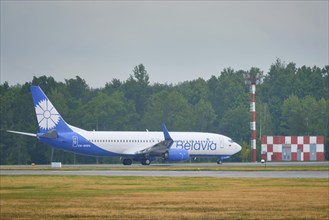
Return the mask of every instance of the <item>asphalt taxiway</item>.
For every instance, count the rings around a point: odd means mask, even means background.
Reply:
[[[153,177],[157,176],[172,177],[213,177],[226,178],[224,177],[233,178],[325,178],[329,179],[329,161],[323,161],[321,162],[285,162],[267,163],[266,167],[277,166],[328,166],[328,170],[324,171],[248,171],[237,171],[199,170],[159,170],[149,169],[147,167],[135,164],[130,169],[126,166],[120,165],[65,165],[63,170],[59,169],[28,169],[29,166],[1,166],[0,175],[68,175],[91,176],[144,176]],[[191,164],[153,164],[152,167],[184,167],[182,166],[190,167],[192,166],[201,168],[215,165],[212,163],[199,164],[193,163]],[[231,166],[252,167],[256,166],[260,167],[266,165],[259,163],[227,163],[218,166]],[[97,167],[97,170],[90,169],[74,170],[78,167],[83,168],[89,167],[87,168]],[[112,167],[115,168],[123,168],[125,169],[115,170],[108,169]],[[143,167],[143,170],[133,170],[137,167],[138,168]],[[45,168],[50,166],[49,165],[39,166]],[[73,168],[73,170],[67,170],[67,168]]]
[[[0,170],[1,175],[67,175],[90,176],[137,176],[160,177],[160,176],[167,177],[205,177],[238,178],[329,178],[329,172],[325,171],[168,171],[146,170],[80,170],[75,170],[71,171],[67,170]]]

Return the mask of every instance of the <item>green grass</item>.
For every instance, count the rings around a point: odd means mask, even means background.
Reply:
[[[268,219],[329,219],[329,186],[328,179],[287,179],[227,178],[197,177],[118,177],[90,176],[0,176],[1,183],[0,194],[1,208],[0,219],[124,219]]]

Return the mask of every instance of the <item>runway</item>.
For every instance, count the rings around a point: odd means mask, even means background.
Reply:
[[[63,169],[59,168],[52,170],[49,165],[39,165],[36,167],[32,167],[28,165],[18,166],[0,166],[0,175],[64,175],[87,176],[129,176],[166,177],[202,177],[235,178],[325,178],[329,179],[329,161],[323,161],[321,162],[279,162],[263,164],[261,163],[225,163],[218,166],[223,167],[264,167],[265,165],[268,167],[287,167],[291,166],[295,167],[314,166],[328,166],[328,170],[324,171],[277,171],[273,170],[265,171],[251,171],[211,170],[202,170],[202,168],[210,168],[216,166],[212,163],[195,163],[153,164],[149,167],[146,167],[139,164],[134,164],[128,167],[120,164],[69,165],[62,165]],[[175,168],[182,168],[186,167],[187,170],[175,170]],[[162,168],[169,169],[167,170],[160,170]],[[196,169],[188,170],[192,167]],[[40,169],[34,169],[38,167]]]
[[[62,170],[0,170],[1,175],[64,175],[87,176],[136,176],[159,177],[207,177],[230,178],[329,178],[329,172],[325,171],[167,171],[145,170],[140,171],[134,170],[76,170],[72,171]]]

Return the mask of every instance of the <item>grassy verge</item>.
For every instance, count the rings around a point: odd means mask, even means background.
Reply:
[[[329,186],[328,179],[256,179],[185,177],[105,177],[95,176],[91,177],[85,176],[1,176],[1,186],[0,190],[1,206],[0,219],[61,219],[65,218],[82,219],[167,219],[309,219],[329,219]]]

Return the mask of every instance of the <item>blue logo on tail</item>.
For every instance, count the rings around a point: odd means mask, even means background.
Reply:
[[[71,132],[72,130],[60,115],[47,97],[39,86],[31,86],[32,97],[34,102],[35,110],[38,123],[40,130],[41,133],[46,133],[51,130],[54,129],[58,132]]]

